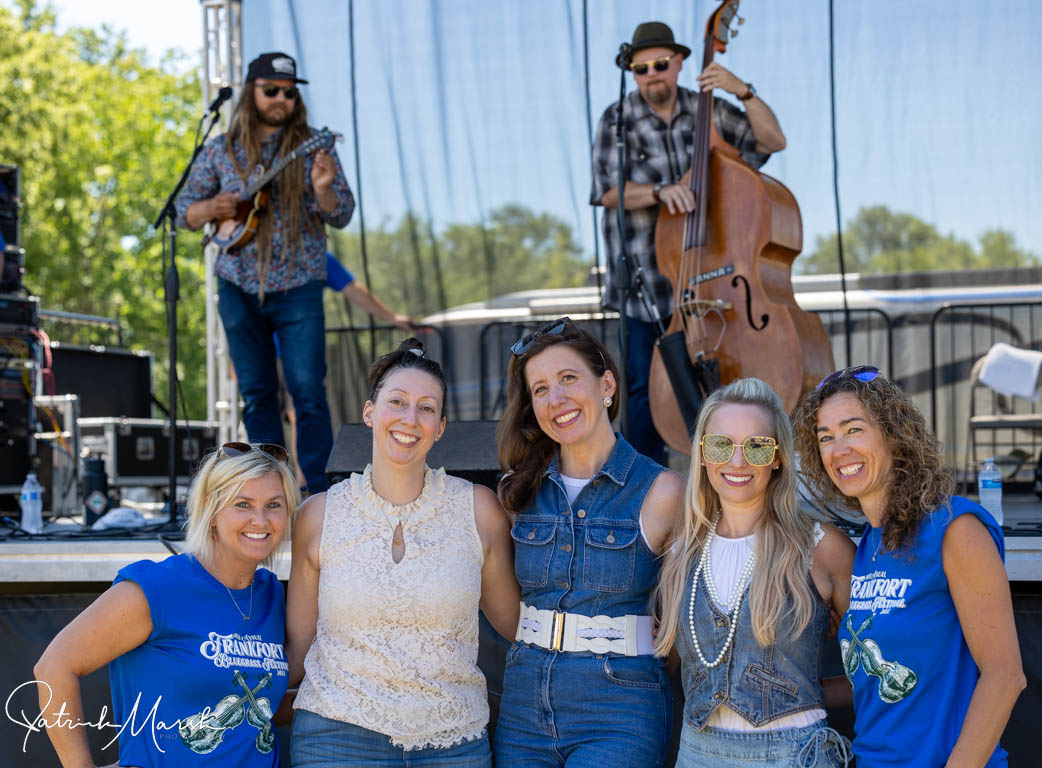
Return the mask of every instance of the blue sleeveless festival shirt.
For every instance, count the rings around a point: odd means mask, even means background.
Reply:
[[[114,725],[119,733],[119,764],[150,768],[154,766],[185,766],[270,768],[278,765],[278,748],[270,718],[288,688],[288,664],[284,653],[285,591],[272,572],[260,568],[255,575],[251,605],[250,588],[229,591],[191,555],[183,554],[157,562],[142,560],[120,569],[114,583],[131,580],[141,588],[149,604],[154,629],[145,643],[109,663]]]
[[[952,520],[966,513],[975,515],[986,527],[1004,561],[1004,539],[1001,529],[986,510],[965,498],[953,496],[950,502],[923,519],[914,541],[900,553],[888,553],[881,543],[881,528],[869,528],[858,546],[852,574],[850,606],[841,623],[839,638],[844,666],[853,686],[856,736],[853,745],[859,768],[915,765],[924,768],[944,766],[958,738],[979,674],[964,638],[943,567],[942,546],[944,535]],[[986,766],[1006,766],[1006,752],[998,745]]]

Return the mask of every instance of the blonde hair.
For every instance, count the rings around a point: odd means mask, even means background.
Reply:
[[[792,465],[793,441],[791,424],[779,397],[771,387],[759,379],[748,378],[737,380],[711,394],[702,406],[692,444],[690,469],[683,514],[679,516],[674,526],[671,548],[667,551],[653,599],[660,622],[655,648],[657,655],[666,656],[674,645],[680,626],[680,612],[692,566],[698,559],[710,528],[720,509],[719,497],[709,482],[707,470],[701,463],[699,443],[710,419],[721,406],[732,403],[758,406],[770,417],[778,447],[779,468],[772,471],[766,493],[766,511],[757,524],[755,549],[756,561],[748,591],[753,631],[757,642],[764,647],[773,644],[776,630],[783,619],[790,619],[793,636],[799,636],[809,624],[815,612],[815,599],[809,583],[809,555],[813,547],[813,523],[796,505],[796,476]]]
[[[237,497],[246,482],[275,472],[279,475],[287,507],[287,524],[282,537],[270,554],[260,565],[269,568],[283,542],[290,537],[292,520],[301,501],[295,477],[287,462],[278,461],[262,451],[256,449],[238,456],[229,456],[215,450],[204,459],[193,478],[188,495],[185,526],[185,552],[192,554],[207,567],[213,564],[215,552],[212,530],[217,513]]]

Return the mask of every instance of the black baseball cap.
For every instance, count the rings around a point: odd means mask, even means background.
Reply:
[[[262,53],[249,64],[246,80],[251,81],[259,78],[289,80],[296,83],[307,84],[307,80],[296,77],[296,64],[293,58],[282,52]]]

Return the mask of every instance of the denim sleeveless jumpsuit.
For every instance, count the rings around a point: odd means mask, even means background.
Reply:
[[[504,687],[494,747],[497,768],[516,766],[624,766],[635,768],[660,765],[668,747],[671,724],[671,695],[663,661],[651,655],[630,657],[588,652],[558,652],[514,641],[506,657]],[[640,536],[639,515],[644,499],[663,467],[638,453],[619,435],[609,459],[569,505],[556,459],[550,464],[533,503],[516,517],[511,533],[515,546],[515,569],[524,601],[537,608],[582,614],[616,616],[648,614],[650,594],[658,579],[659,561]]]

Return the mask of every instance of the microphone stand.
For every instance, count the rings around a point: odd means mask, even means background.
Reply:
[[[167,318],[169,366],[169,393],[168,426],[169,433],[168,486],[169,522],[176,523],[178,518],[176,501],[177,417],[177,303],[179,299],[179,277],[176,265],[177,236],[175,200],[184,186],[195,161],[220,117],[219,109],[210,108],[212,118],[201,139],[196,145],[192,155],[179,180],[164,204],[153,226],[157,231],[164,227],[168,228],[170,260],[165,279],[165,300],[167,307]],[[206,119],[205,114],[200,120],[200,127]]]
[[[648,280],[644,269],[640,263],[629,251],[625,236],[625,209],[624,204],[626,177],[626,149],[623,130],[623,104],[626,93],[626,67],[631,51],[630,43],[622,43],[616,60],[621,69],[619,96],[616,109],[615,122],[617,165],[617,183],[618,197],[616,214],[619,239],[619,252],[616,259],[616,269],[617,283],[620,288],[620,351],[623,361],[621,375],[623,386],[628,395],[629,384],[626,369],[628,358],[629,336],[627,310],[631,282],[647,314],[657,326],[660,336],[665,334],[666,328],[657,306],[647,294]],[[623,399],[623,436],[629,441],[631,424],[627,397]]]

